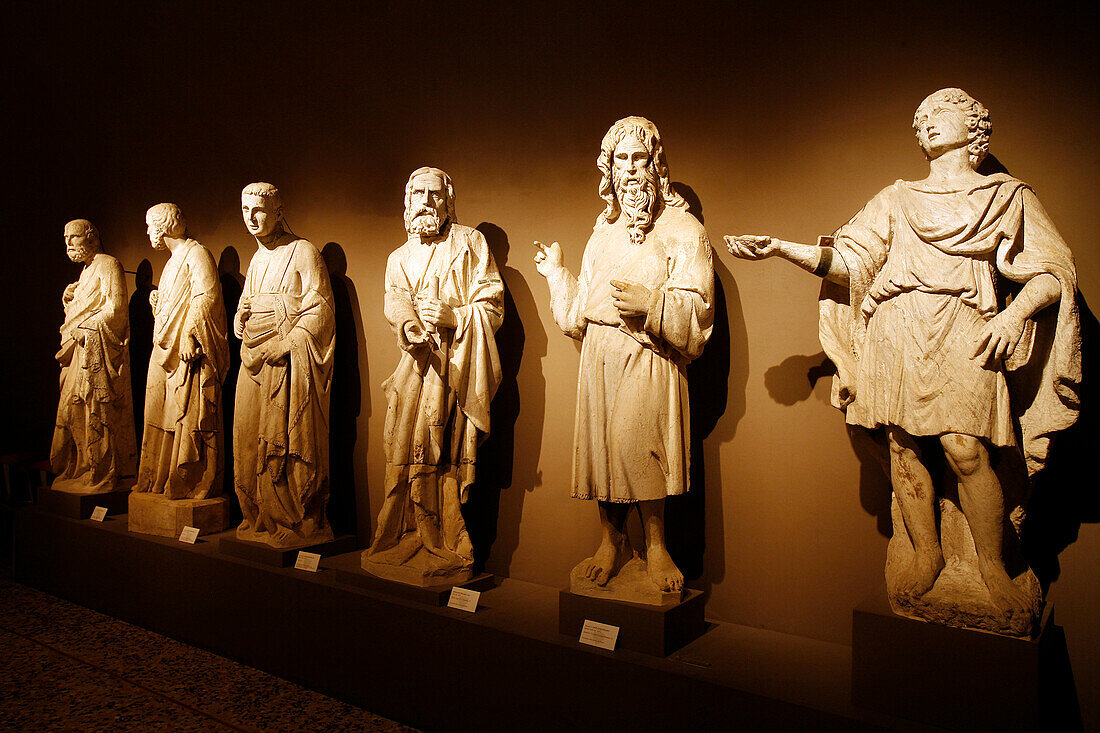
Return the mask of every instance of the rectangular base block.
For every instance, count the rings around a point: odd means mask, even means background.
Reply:
[[[559,632],[577,638],[586,619],[616,626],[620,629],[616,647],[664,657],[702,635],[706,627],[704,616],[704,600],[702,591],[688,589],[680,602],[662,606],[646,605],[587,597],[563,590],[559,592]]]
[[[418,586],[375,576],[361,568],[361,552],[353,552],[326,558],[321,564],[322,568],[331,571],[336,581],[366,590],[431,606],[445,606],[448,601],[453,585]],[[492,574],[482,573],[456,586],[480,592],[492,589],[496,584],[496,578]]]
[[[223,496],[206,499],[167,499],[163,495],[144,492],[132,492],[129,497],[127,518],[129,531],[166,537],[178,538],[185,527],[196,527],[201,535],[221,532],[228,528],[229,518],[229,499]]]
[[[263,543],[241,540],[234,537],[223,537],[219,539],[218,549],[219,553],[275,567],[289,567],[295,564],[298,553],[302,551],[320,554],[322,557],[350,552],[356,549],[356,538],[352,535],[342,535],[328,542],[287,549],[275,548]]]
[[[96,506],[106,507],[108,516],[123,514],[127,512],[130,489],[125,489],[95,494],[76,494],[47,488],[39,491],[38,508],[64,517],[81,520],[90,518]]]
[[[1040,725],[1042,676],[1056,674],[1058,638],[1065,655],[1064,636],[1052,620],[1052,605],[1048,602],[1037,638],[1031,641],[980,631],[954,628],[898,616],[891,611],[884,588],[855,608],[853,615],[853,705],[911,720],[962,730],[1037,730]]]

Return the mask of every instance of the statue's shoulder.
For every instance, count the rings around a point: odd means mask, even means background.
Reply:
[[[698,243],[709,242],[705,229],[698,219],[685,208],[679,207],[665,207],[658,220],[664,220],[667,235],[677,241]]]
[[[212,254],[206,246],[196,240],[190,239],[189,246],[185,258],[186,262],[193,266],[212,267],[217,268]]]
[[[450,224],[452,240],[457,243],[461,243],[474,249],[486,249],[487,245],[486,241],[482,233],[475,228],[456,223]]]
[[[100,252],[95,255],[91,264],[92,268],[95,272],[117,277],[122,279],[123,273],[123,268],[120,261],[116,258],[106,253]]]

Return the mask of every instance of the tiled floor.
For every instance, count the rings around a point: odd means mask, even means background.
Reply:
[[[9,561],[0,557],[0,731],[309,731],[411,731],[415,730],[238,663],[12,582]]]

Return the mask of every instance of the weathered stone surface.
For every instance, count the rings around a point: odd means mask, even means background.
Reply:
[[[147,492],[173,499],[205,499],[218,496],[222,490],[224,466],[223,448],[222,383],[229,368],[226,317],[217,268],[209,250],[187,235],[187,227],[181,210],[174,204],[164,203],[151,207],[145,216],[152,248],[171,252],[157,288],[149,295],[154,317],[153,338],[145,398],[143,442],[135,492]]]
[[[388,405],[383,437],[386,460],[385,497],[371,547],[362,554],[362,567],[377,576],[418,585],[463,582],[472,577],[473,549],[461,511],[475,478],[477,448],[490,431],[489,406],[502,377],[494,335],[504,317],[503,283],[483,235],[456,221],[453,183],[445,171],[421,167],[410,176],[405,190],[405,221],[408,240],[387,259],[384,310],[402,352],[397,368],[383,385]]]
[[[51,486],[54,490],[78,494],[108,493],[132,485],[135,472],[136,445],[131,395],[128,308],[125,278],[120,262],[102,251],[98,231],[88,220],[78,219],[66,224],[64,232],[67,254],[72,261],[83,265],[79,279],[65,288],[62,300],[65,320],[61,328],[60,348],[55,357],[61,367],[61,393],[51,448],[51,465],[56,477]]]
[[[1081,375],[1081,349],[1073,256],[1029,186],[1005,173],[979,174],[992,129],[987,109],[960,89],[942,89],[922,101],[913,118],[917,140],[930,163],[929,177],[917,182],[898,181],[882,190],[848,223],[814,247],[763,236],[726,236],[729,252],[750,261],[778,255],[825,279],[820,302],[820,339],[837,368],[832,398],[856,431],[873,431],[894,485],[893,533],[886,566],[886,586],[895,612],[936,622],[1029,637],[1036,630],[1042,606],[1040,586],[1020,555],[1018,539],[1033,475],[1045,464],[1050,435],[1071,425],[1078,417]]]
[[[198,528],[200,535],[222,532],[229,527],[229,498],[222,496],[205,499],[168,499],[163,494],[134,492],[130,494],[127,519],[129,531],[165,537],[178,538],[183,529],[189,526]]]
[[[602,176],[599,192],[606,204],[585,249],[580,274],[576,277],[564,267],[561,246],[536,242],[535,264],[548,283],[554,320],[565,334],[582,342],[574,441],[573,497],[598,500],[603,536],[599,549],[573,571],[603,587],[633,557],[632,545],[624,533],[628,509],[637,507],[642,517],[649,577],[658,591],[680,592],[684,579],[665,547],[663,510],[665,497],[687,492],[689,481],[688,458],[690,445],[686,365],[701,353],[711,333],[714,316],[714,277],[711,247],[701,223],[689,213],[686,201],[672,188],[661,139],[653,122],[637,116],[617,121],[604,136],[597,164]]]
[[[247,230],[256,238],[257,248],[249,265],[234,322],[235,335],[242,340],[240,370],[238,374],[233,427],[234,483],[244,518],[237,530],[237,538],[286,549],[326,543],[334,538],[326,514],[329,492],[329,409],[335,341],[332,293],[327,268],[314,244],[291,233],[284,224],[282,200],[277,188],[268,183],[252,183],[242,191],[242,213]]]

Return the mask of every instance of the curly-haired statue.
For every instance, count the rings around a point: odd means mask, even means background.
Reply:
[[[1005,174],[981,175],[976,169],[986,155],[992,128],[986,108],[961,89],[935,91],[919,105],[913,120],[917,141],[930,163],[929,177],[917,182],[898,181],[884,189],[821,246],[803,245],[765,236],[726,237],[730,253],[750,261],[777,255],[824,279],[820,308],[820,336],[824,349],[838,368],[832,397],[855,430],[869,429],[886,451],[893,490],[893,530],[886,565],[887,591],[895,613],[942,623],[1025,636],[1036,630],[1043,602],[1039,583],[1019,553],[1017,534],[1024,515],[1028,478],[1044,466],[1050,435],[1071,426],[1077,419],[1081,376],[1079,320],[1075,301],[1076,275],[1072,255],[1029,185]],[[937,493],[931,456],[941,450],[947,461],[947,479]]]
[[[158,288],[149,294],[154,316],[153,341],[147,381],[144,417],[145,421],[137,483],[130,498],[129,530],[165,536],[178,536],[184,526],[194,526],[204,533],[223,531],[228,519],[228,500],[220,495],[224,470],[222,404],[222,384],[229,366],[226,317],[217,267],[208,249],[188,236],[186,223],[178,205],[163,202],[152,207],[146,213],[147,232],[153,249],[170,251]]]
[[[449,175],[437,168],[423,167],[412,173],[405,187],[405,224],[408,240],[390,254],[386,267],[384,309],[402,353],[395,371],[383,385],[388,404],[383,436],[386,457],[385,498],[371,547],[362,554],[361,566],[372,574],[418,585],[460,583],[472,577],[473,549],[461,511],[474,480],[478,447],[490,432],[490,404],[502,377],[494,335],[504,315],[504,287],[483,234],[456,221],[454,187]]]
[[[565,334],[582,342],[575,426],[572,493],[575,498],[597,500],[603,537],[595,553],[572,570],[572,592],[658,604],[683,592],[683,576],[666,549],[664,534],[664,499],[688,490],[689,428],[686,364],[700,355],[712,331],[714,282],[711,247],[701,224],[688,212],[686,202],[672,190],[660,134],[650,120],[630,116],[615,123],[604,136],[596,163],[601,173],[599,192],[606,204],[585,249],[579,278],[565,270],[560,245],[536,243],[535,265],[548,282],[554,320]],[[645,532],[645,556],[636,556],[624,527],[630,507],[637,505]]]
[[[236,532],[238,539],[262,542],[277,548],[295,548],[332,541],[333,533],[325,515],[329,493],[329,413],[334,351],[334,314],[329,274],[321,255],[312,243],[293,234],[286,226],[280,192],[270,183],[251,183],[243,189],[241,198],[243,222],[258,244],[248,267],[242,295],[233,321],[235,334],[242,340],[241,367],[237,383],[233,426],[234,482],[244,518]]]
[[[65,318],[60,330],[61,342],[56,358],[61,367],[60,383],[61,393],[51,448],[52,471],[57,475],[50,488],[72,494],[99,494],[127,488],[135,473],[136,444],[133,418],[128,347],[129,330],[126,286],[122,267],[118,260],[102,251],[98,231],[87,219],[77,219],[65,224],[64,235],[67,254],[72,261],[83,265],[79,279],[65,288],[62,300]]]

